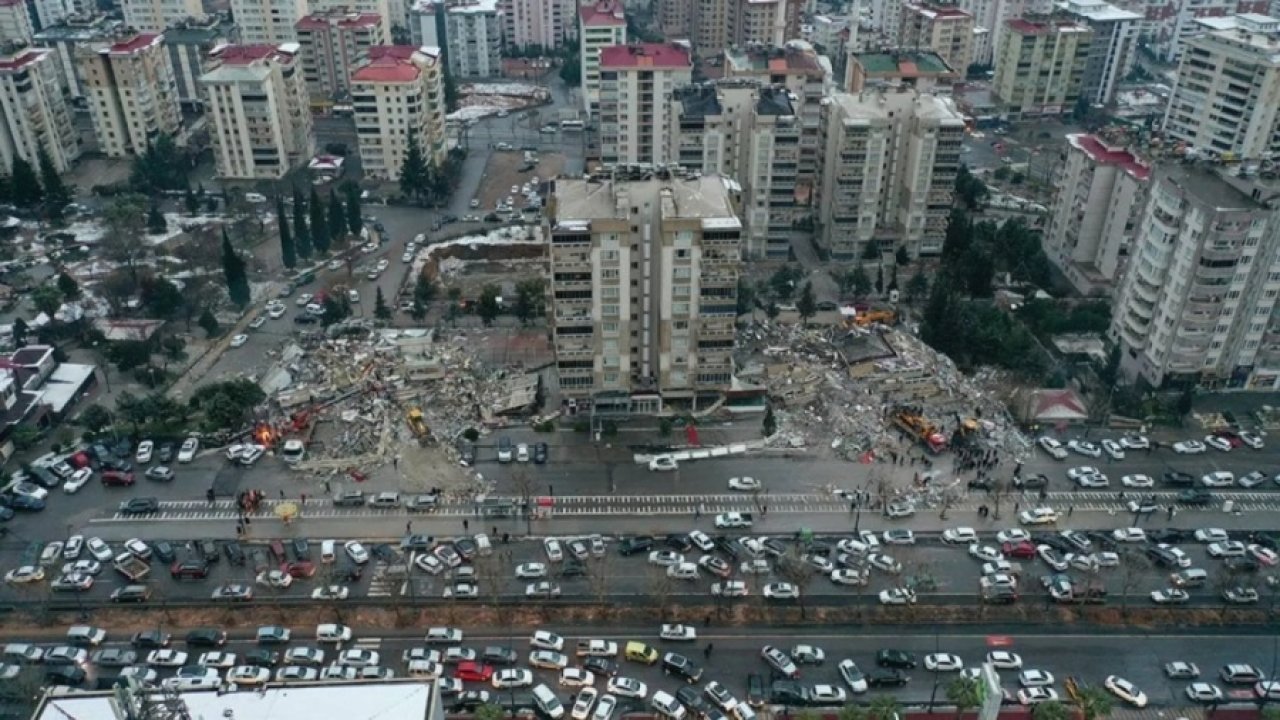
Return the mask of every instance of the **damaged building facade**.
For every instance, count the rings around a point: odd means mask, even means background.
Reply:
[[[550,241],[551,313],[560,390],[564,397],[589,403],[594,413],[657,413],[672,401],[695,409],[713,402],[731,387],[738,283],[741,260],[742,228],[730,187],[723,177],[621,172],[582,179],[556,179],[546,215]]]

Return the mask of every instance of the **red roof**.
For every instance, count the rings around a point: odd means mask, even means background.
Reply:
[[[104,52],[111,54],[132,54],[149,46],[160,44],[162,37],[160,34],[150,33],[143,33],[137,35],[126,41],[116,43],[108,47]]]
[[[1139,158],[1127,150],[1108,147],[1095,136],[1086,134],[1068,135],[1069,141],[1076,147],[1087,153],[1092,159],[1099,163],[1109,165],[1115,165],[1137,179],[1142,180],[1148,179],[1150,175],[1150,167],[1142,162]]]
[[[380,15],[373,13],[352,13],[336,15],[309,15],[302,18],[296,23],[296,28],[308,30],[319,29],[335,26],[342,28],[361,28],[376,27],[381,21]]]
[[[379,45],[368,48],[368,59],[372,61],[386,58],[402,60],[410,60],[419,49],[418,47],[409,45]]]
[[[1059,28],[1077,28],[1081,27],[1077,23],[1068,21],[1057,21],[1035,22],[1020,18],[1015,18],[1006,20],[1007,27],[1014,31],[1024,35],[1031,34],[1047,34]]]
[[[662,68],[671,69],[692,67],[688,50],[681,46],[671,44],[643,43],[605,47],[600,50],[600,68]]]
[[[1068,388],[1057,390],[1041,390],[1036,392],[1033,419],[1052,420],[1086,419],[1088,415],[1087,410],[1076,393]]]
[[[597,2],[580,7],[579,11],[581,19],[583,25],[600,27],[613,26],[625,26],[626,22],[622,4],[616,0],[597,0]]]
[[[421,52],[421,48],[404,45],[390,45],[388,46],[374,46],[369,49],[366,64],[353,72],[351,78],[352,82],[414,82],[420,77],[421,70],[412,60],[415,55]]]
[[[39,59],[52,51],[47,49],[40,49],[24,48],[9,56],[0,57],[0,71],[16,70],[22,68]]]
[[[279,46],[268,44],[254,44],[252,45],[226,45],[216,48],[210,52],[211,56],[219,61],[224,65],[247,65],[266,59],[274,59],[280,61],[290,61],[294,59],[295,54],[283,51]]]

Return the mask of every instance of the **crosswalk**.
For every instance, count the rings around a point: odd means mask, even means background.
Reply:
[[[756,496],[744,494],[574,495],[548,498],[555,516],[666,516],[744,512],[775,514],[847,513],[852,510],[848,501],[829,494],[770,493]],[[1048,505],[1062,511],[1070,507],[1076,512],[1127,512],[1127,500],[1152,498],[1157,505],[1165,507],[1176,502],[1177,492],[1128,491],[1123,498],[1117,491],[1050,492],[1042,501],[1035,493],[1011,494],[1001,499],[1002,508]],[[464,501],[446,501],[429,514],[410,513],[403,509],[386,510],[334,506],[327,498],[309,498],[300,510],[306,519],[351,519],[471,518],[480,515],[480,504]],[[191,521],[234,521],[241,517],[230,500],[209,501],[161,501],[159,512],[147,515],[116,514],[91,520],[96,523],[129,522],[152,520],[176,522]],[[1216,502],[1233,501],[1235,509],[1246,512],[1280,511],[1280,493],[1248,492],[1223,492],[1214,494]],[[957,511],[976,511],[980,505],[993,505],[994,499],[982,493],[967,493],[950,508]],[[299,502],[294,500],[264,502],[250,517],[254,519],[274,517],[274,507],[281,502]],[[489,501],[506,502],[518,508],[522,503],[518,497],[489,497]]]

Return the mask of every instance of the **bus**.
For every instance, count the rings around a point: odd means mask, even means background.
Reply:
[[[560,122],[560,130],[569,131],[581,131],[585,129],[585,125],[584,121],[578,120],[564,120]]]

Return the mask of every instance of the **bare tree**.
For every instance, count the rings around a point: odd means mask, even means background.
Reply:
[[[660,620],[667,618],[667,606],[674,587],[674,581],[666,572],[664,567],[651,567],[648,580],[648,590]]]
[[[532,535],[533,504],[532,500],[534,485],[534,481],[530,473],[523,469],[518,469],[512,475],[513,486],[521,502],[522,511],[526,521],[526,534]]]
[[[1215,576],[1215,587],[1222,601],[1221,618],[1225,622],[1232,603],[1227,596],[1229,590],[1233,590],[1241,586],[1241,573],[1237,570],[1222,563]]]
[[[1149,585],[1152,565],[1146,554],[1130,548],[1125,548],[1120,552],[1121,588],[1122,597],[1121,602],[1122,617],[1128,618],[1129,603],[1132,595],[1142,587]]]
[[[816,571],[815,567],[807,561],[798,544],[793,544],[789,553],[779,558],[775,571],[784,581],[795,585],[798,590],[799,596],[798,601],[802,619],[807,618],[807,598],[810,582]]]
[[[588,584],[602,616],[606,616],[612,611],[612,604],[608,602],[608,598],[612,580],[611,573],[613,569],[613,557],[607,552],[603,555],[595,557],[587,564]]]
[[[488,588],[491,604],[496,609],[501,605],[502,590],[512,576],[513,560],[510,549],[504,549],[485,556],[478,556],[474,562],[477,574],[477,581],[484,587]]]
[[[104,210],[104,223],[107,229],[98,247],[106,258],[122,265],[126,268],[135,290],[139,285],[138,265],[150,254],[150,248],[145,241],[146,199],[139,195],[127,194],[116,197]]]

